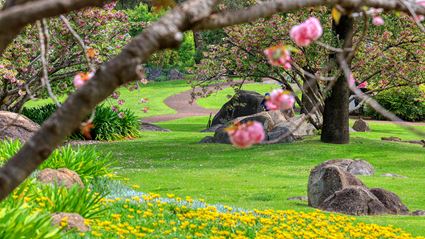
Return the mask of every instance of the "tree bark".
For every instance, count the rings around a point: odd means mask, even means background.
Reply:
[[[343,144],[349,144],[349,98],[350,92],[347,81],[344,74],[340,74],[331,91],[329,96],[325,99],[325,106],[323,116],[323,124],[321,137],[321,141],[326,143]],[[345,15],[341,17],[339,24],[333,23],[333,31],[338,41],[343,43],[339,45],[343,48],[352,48],[353,28],[353,19]],[[330,54],[330,60],[338,67],[335,54]]]

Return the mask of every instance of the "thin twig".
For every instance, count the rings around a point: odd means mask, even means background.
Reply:
[[[43,76],[41,77],[42,85],[45,86],[47,90],[50,97],[59,108],[61,105],[59,102],[52,89],[48,78],[48,54],[49,36],[47,26],[45,19],[41,19],[43,20],[37,21],[38,31],[39,29],[39,35],[41,54],[41,59],[43,71]]]

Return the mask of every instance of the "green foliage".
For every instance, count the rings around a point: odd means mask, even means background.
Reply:
[[[381,92],[375,98],[380,104],[388,110],[396,114],[396,115],[404,120],[411,121],[421,121],[425,120],[425,94],[417,87],[405,87],[401,88],[395,88]],[[369,107],[366,107],[366,115],[371,116],[377,119],[383,119],[385,118]]]
[[[54,169],[63,168],[67,168],[76,172],[86,184],[99,177],[105,176],[111,172],[111,166],[115,163],[110,154],[104,154],[99,152],[92,148],[82,148],[74,149],[70,146],[66,146],[55,150],[51,155],[40,167],[40,169],[50,168]],[[0,164],[2,164],[16,153],[21,146],[20,141],[4,141],[0,143]]]
[[[101,105],[96,108],[95,118],[93,122],[94,128],[91,132],[92,138],[98,140],[105,140],[110,141],[133,137],[137,137],[139,134],[139,130],[140,124],[138,119],[132,111],[128,109],[121,110],[119,114],[115,112],[109,107]],[[47,104],[42,106],[31,108],[23,108],[22,114],[26,116],[35,122],[41,124],[55,112],[57,108],[55,104]],[[76,132],[70,137],[76,139],[84,139],[80,132]],[[120,119],[119,115],[123,115]]]
[[[51,168],[55,169],[62,168],[67,168],[71,170],[76,172],[80,177],[84,183],[87,183],[98,177],[104,176],[110,173],[110,169],[114,162],[110,154],[104,154],[99,152],[92,148],[83,148],[73,149],[70,145],[63,147],[59,150],[55,150],[49,158],[40,167],[40,169]]]
[[[37,212],[30,209],[21,204],[17,207],[0,207],[0,238],[21,238],[44,239],[48,239],[61,238],[60,229],[52,225],[50,215],[41,212]]]
[[[52,103],[53,104],[47,104],[39,107],[29,108],[23,108],[22,113],[24,115],[36,123],[41,125],[44,121],[48,118],[57,110],[57,106],[56,105]]]
[[[17,141],[7,140],[5,141],[0,141],[0,165],[1,165],[7,160],[13,156],[19,149],[21,146],[21,145],[20,141],[16,140]]]
[[[139,136],[139,132],[140,124],[139,120],[132,111],[128,109],[120,110],[123,116],[121,119],[118,114],[108,107],[101,106],[96,108],[96,115],[94,119],[93,123],[95,127],[92,131],[92,137],[97,140],[103,140],[110,141],[117,140],[125,138],[130,138]]]
[[[33,195],[37,195],[35,199],[39,206],[45,210],[52,213],[59,212],[63,212],[76,213],[80,214],[83,218],[95,218],[100,216],[105,209],[102,199],[106,194],[93,191],[87,188],[80,188],[79,186],[75,186],[69,189],[65,187],[55,185],[43,184],[39,184],[36,189],[36,193]]]
[[[195,47],[193,33],[189,32],[184,34],[184,38],[180,48],[177,50],[167,50],[157,53],[153,55],[148,63],[149,66],[159,67],[167,69],[172,68],[177,68],[184,69],[193,66],[195,63],[195,54],[196,56]],[[125,10],[131,25],[130,32],[131,36],[135,36],[142,32],[145,27],[151,23],[157,20],[165,13],[167,9],[163,9],[156,11],[151,11],[148,5],[142,3],[133,9]]]

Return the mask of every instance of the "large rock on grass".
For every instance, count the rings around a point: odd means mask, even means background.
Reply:
[[[320,204],[319,208],[328,211],[360,216],[361,215],[377,215],[390,213],[379,199],[366,188],[362,186],[350,186],[338,191],[333,194]]]
[[[399,214],[403,215],[408,214],[409,211],[407,207],[402,203],[400,198],[394,193],[380,188],[373,188],[369,190],[371,191],[370,192],[374,194],[385,207],[388,211],[389,213],[394,214]]]
[[[60,213],[56,213],[52,214],[52,224],[57,226],[62,227],[66,230],[64,231],[72,230],[74,229],[81,232],[86,232],[90,230],[90,229],[85,223],[84,218],[80,215],[76,213],[70,213],[58,212]]]
[[[142,122],[141,121],[140,129],[141,131],[145,131],[160,132],[172,132],[168,129],[165,129],[161,127],[150,123]]]
[[[251,115],[264,111],[264,109],[261,104],[264,99],[264,96],[256,92],[251,91],[247,91],[241,90],[232,98],[226,103],[222,107],[219,111],[214,117],[211,125],[213,126],[217,124],[225,124],[239,117]]]
[[[19,140],[23,142],[27,141],[40,127],[40,126],[24,116],[11,112],[4,111],[0,111],[0,140],[10,139],[13,140]]]
[[[359,120],[356,120],[352,128],[357,132],[369,132],[370,130],[368,123],[362,119],[357,119]]]
[[[323,166],[320,165],[311,171],[308,183],[308,202],[310,206],[318,208],[325,200],[336,192],[344,189],[350,186],[365,186],[362,182],[353,175],[345,171],[338,167],[333,165],[329,165]]]
[[[37,180],[43,183],[50,184],[55,184],[64,186],[68,188],[70,188],[76,185],[80,186],[81,188],[85,187],[81,179],[77,173],[71,170],[65,168],[55,169],[46,168],[38,173],[37,178]]]
[[[401,201],[397,195],[389,191],[379,188],[368,189],[359,179],[350,172],[357,173],[364,175],[370,175],[373,171],[373,167],[365,161],[357,160],[344,159],[342,160],[333,160],[327,161],[317,166],[311,171],[308,183],[308,202],[310,206],[324,210],[352,215],[369,215],[392,214],[399,214],[404,215],[408,214],[408,209]]]

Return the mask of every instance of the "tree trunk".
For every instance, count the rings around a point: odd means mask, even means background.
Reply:
[[[321,141],[326,143],[343,144],[349,144],[349,96],[350,92],[348,87],[348,83],[343,73],[341,74],[335,83],[329,95],[326,99],[323,117],[324,117],[321,137]],[[341,17],[339,24],[333,23],[333,31],[337,38],[340,46],[344,48],[352,48],[353,28],[353,19],[345,15]],[[336,59],[336,54],[330,55],[330,60],[335,63],[335,66],[338,66]]]

